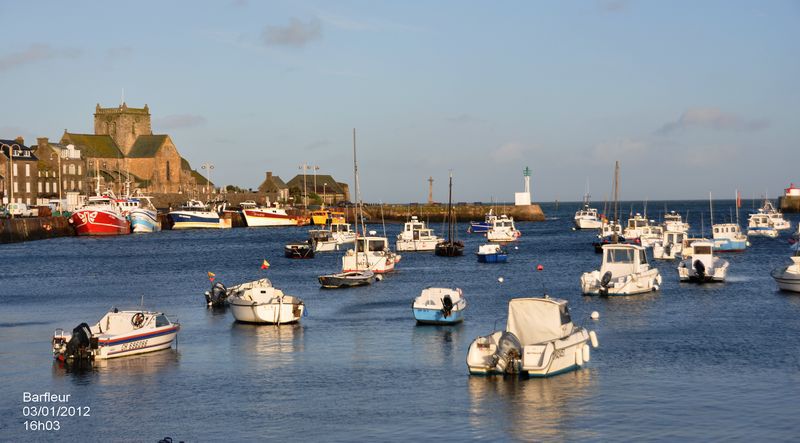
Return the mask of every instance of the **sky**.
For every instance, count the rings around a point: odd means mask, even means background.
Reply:
[[[195,169],[205,162],[213,163],[212,182],[255,188],[269,170],[289,181],[305,163],[352,185],[352,130],[356,128],[361,191],[365,202],[425,202],[429,175],[434,178],[434,199],[447,201],[447,176],[452,170],[454,201],[510,201],[523,186],[522,169],[531,167],[534,201],[579,201],[588,186],[594,200],[603,201],[611,192],[615,159],[621,162],[621,200],[702,199],[709,195],[732,198],[736,188],[747,198],[779,195],[790,182],[800,183],[800,1],[639,1],[629,0],[515,1],[206,1],[69,2],[0,0],[0,18],[4,24],[0,50],[0,138],[24,137],[30,146],[38,136],[58,140],[64,132],[92,133],[94,106],[115,107],[123,100],[131,107],[149,106],[155,134],[167,133]]]

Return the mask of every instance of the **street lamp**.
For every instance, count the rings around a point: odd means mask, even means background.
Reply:
[[[16,144],[9,145],[7,144],[0,144],[0,148],[4,147],[8,148],[9,154],[9,186],[8,190],[9,196],[8,202],[9,204],[13,202],[13,180],[14,174],[13,165],[14,147],[16,146],[18,150],[20,145]],[[13,213],[9,212],[9,217],[13,218]]]
[[[63,211],[62,204],[62,168],[61,163],[62,153],[60,152],[58,153],[51,153],[50,160],[52,160],[54,155],[58,158],[58,182],[57,184],[58,188],[59,201],[58,206],[60,215]]]
[[[317,172],[320,168],[320,167],[315,165],[313,168],[314,193],[317,194],[317,189],[316,170]]]
[[[303,162],[299,167],[299,169],[302,169],[303,173],[303,186],[304,184],[303,193],[303,199],[304,209],[307,209],[307,194],[306,175],[306,171],[309,167],[306,162]]]
[[[211,195],[210,188],[209,190],[211,184],[210,180],[211,170],[215,169],[214,168],[214,166],[211,162],[207,162],[203,164],[202,163],[201,168],[206,171],[206,187],[205,185],[203,189],[208,191],[209,199],[210,201],[210,193]]]
[[[324,206],[327,202],[326,195],[326,190],[327,182],[324,182],[323,185],[323,197],[322,201]]]

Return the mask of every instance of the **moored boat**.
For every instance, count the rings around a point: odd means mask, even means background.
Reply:
[[[714,246],[714,251],[723,252],[735,252],[744,251],[748,245],[747,235],[742,234],[740,226],[736,223],[724,223],[720,224],[714,224],[712,227],[712,234]]]
[[[302,216],[289,214],[286,209],[278,205],[277,203],[271,206],[259,206],[251,201],[241,203],[242,208],[242,212],[248,227],[255,227],[297,226],[301,226],[309,223],[310,219]]]
[[[772,238],[776,238],[779,236],[779,232],[775,227],[773,221],[768,214],[764,213],[759,209],[759,213],[751,214],[748,219],[748,225],[747,236],[762,236]]]
[[[484,221],[480,222],[471,221],[470,226],[467,231],[469,233],[487,233],[492,226],[492,222],[497,218],[493,213],[493,209],[490,209],[489,213],[486,213]]]
[[[169,348],[174,341],[180,328],[180,324],[172,320],[164,313],[144,310],[119,310],[114,308],[107,313],[93,327],[84,322],[72,330],[72,334],[67,336],[61,328],[55,331],[52,341],[53,356],[61,361],[108,359],[156,351]]]
[[[683,221],[681,214],[680,214],[673,210],[668,213],[664,214],[664,220],[663,224],[664,230],[668,231],[681,232],[688,232],[691,226],[686,222]]]
[[[297,259],[307,259],[314,258],[315,249],[312,240],[310,240],[287,243],[284,248],[284,254],[286,258]]]
[[[436,256],[450,257],[463,256],[464,243],[456,239],[456,221],[453,213],[452,200],[452,189],[453,181],[451,172],[449,179],[449,193],[447,213],[447,220],[448,226],[447,239],[441,239],[435,244],[434,251]]]
[[[374,231],[371,231],[369,236],[362,237],[358,237],[355,242],[355,249],[349,249],[342,258],[342,272],[348,272],[368,270],[380,274],[394,271],[396,264],[401,260],[401,255],[395,253],[390,250],[387,238],[376,236]]]
[[[478,252],[476,253],[478,262],[485,263],[503,263],[507,262],[508,255],[504,249],[498,244],[485,244],[479,246]]]
[[[461,289],[441,288],[426,288],[421,293],[412,303],[412,310],[417,323],[422,324],[447,325],[459,323],[464,320],[464,312],[467,308],[467,304]]]
[[[341,288],[368,285],[372,283],[376,280],[376,274],[369,270],[355,271],[324,275],[317,277],[322,287],[330,289],[337,288]]]
[[[410,221],[405,223],[401,232],[397,235],[396,246],[396,250],[404,252],[409,251],[413,252],[422,251],[434,251],[437,245],[442,239],[433,234],[433,229],[428,228],[424,221],[418,220],[417,216],[412,216]]]
[[[189,200],[176,210],[171,211],[167,214],[173,224],[172,230],[189,229],[218,229],[226,227],[222,221],[219,214],[215,208],[209,208],[209,206],[197,200]]]
[[[660,260],[671,260],[676,258],[681,254],[683,246],[683,241],[686,236],[686,233],[682,231],[674,231],[668,230],[663,232],[661,240],[653,245],[653,258]]]
[[[574,218],[574,224],[577,229],[598,229],[602,227],[602,218],[598,216],[598,212],[596,208],[591,208],[589,201],[590,196],[587,191],[584,197],[583,203],[583,207],[576,212]],[[588,192],[588,185],[587,190]]]
[[[488,335],[476,338],[469,346],[466,361],[470,374],[477,375],[510,374],[531,377],[547,377],[579,369],[590,361],[590,347],[598,347],[598,341],[595,333],[574,325],[571,319],[566,300],[546,297],[542,298],[515,298],[509,301],[506,328]]]
[[[156,232],[161,230],[161,223],[158,219],[158,212],[151,202],[150,197],[144,196],[141,196],[128,199],[135,202],[137,206],[131,209],[128,216],[130,220],[132,233],[147,233]]]
[[[644,293],[658,290],[662,280],[658,269],[651,267],[647,260],[645,248],[639,245],[621,244],[607,244],[602,246],[603,260],[600,269],[585,273],[581,276],[581,285],[583,294],[604,296],[611,295],[630,295]]]
[[[521,232],[516,229],[515,226],[513,217],[509,217],[506,215],[502,215],[492,220],[491,228],[487,231],[486,236],[487,240],[491,242],[507,242],[516,241],[521,236]]]
[[[714,245],[713,241],[702,240],[691,243],[692,249],[692,255],[681,261],[678,267],[679,281],[686,282],[704,283],[711,282],[723,282],[726,277],[729,264],[726,260],[721,259],[713,255]]]
[[[78,209],[71,215],[69,220],[76,230],[77,235],[100,236],[130,234],[130,223],[126,218],[111,196],[105,195],[89,197],[86,205]]]
[[[274,288],[268,279],[264,278],[234,286],[228,289],[229,296],[228,301],[232,314],[237,321],[249,323],[278,324],[294,323],[300,321],[305,309],[304,302],[299,298],[285,294],[280,289]]]
[[[784,291],[796,292],[800,292],[800,247],[796,244],[792,247],[796,251],[794,255],[790,257],[792,261],[792,265],[777,268],[772,271],[771,275],[776,282],[779,288]]]

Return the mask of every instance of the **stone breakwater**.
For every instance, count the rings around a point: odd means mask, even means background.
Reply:
[[[791,213],[795,213],[800,212],[800,197],[790,196],[779,197],[779,207],[782,212]]]
[[[411,215],[416,215],[421,221],[440,222],[444,221],[447,214],[447,204],[419,205],[383,204],[366,204],[364,208],[365,216],[372,222],[380,222],[382,218],[392,222],[403,222],[409,219]],[[499,215],[505,214],[517,221],[545,221],[545,216],[540,206],[535,204],[523,206],[495,206],[476,204],[458,204],[453,206],[454,216],[458,222],[482,221],[491,208],[494,214]],[[352,210],[348,209],[348,220],[353,220]]]
[[[75,235],[75,231],[69,223],[67,218],[59,216],[57,217],[42,217],[22,218],[4,219],[0,220],[0,243],[9,243],[52,238]]]

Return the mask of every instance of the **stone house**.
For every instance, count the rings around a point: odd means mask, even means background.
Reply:
[[[325,204],[332,205],[338,202],[346,201],[350,201],[349,188],[346,183],[338,182],[330,175],[316,174],[316,177],[312,174],[305,174],[305,189],[308,195],[315,194],[322,198]],[[304,189],[304,174],[298,174],[287,183],[290,193],[297,194],[301,196]]]
[[[3,203],[12,202],[24,203],[28,205],[36,205],[37,194],[38,159],[31,148],[25,145],[23,137],[18,137],[14,140],[0,139],[0,168],[3,172],[2,193]]]
[[[64,145],[60,143],[50,143],[48,137],[39,137],[36,145],[32,147],[39,160],[37,194],[41,204],[52,198],[57,198],[60,192],[63,199],[69,191],[81,194],[91,194],[92,187],[88,187],[85,181],[86,167],[86,162],[81,155],[81,151],[73,145]],[[61,180],[59,189],[59,176]],[[59,174],[59,165],[61,170]]]
[[[266,197],[269,202],[287,202],[289,198],[289,189],[288,187],[279,176],[273,175],[271,171],[267,171],[265,179],[258,187],[258,194],[266,194]]]

